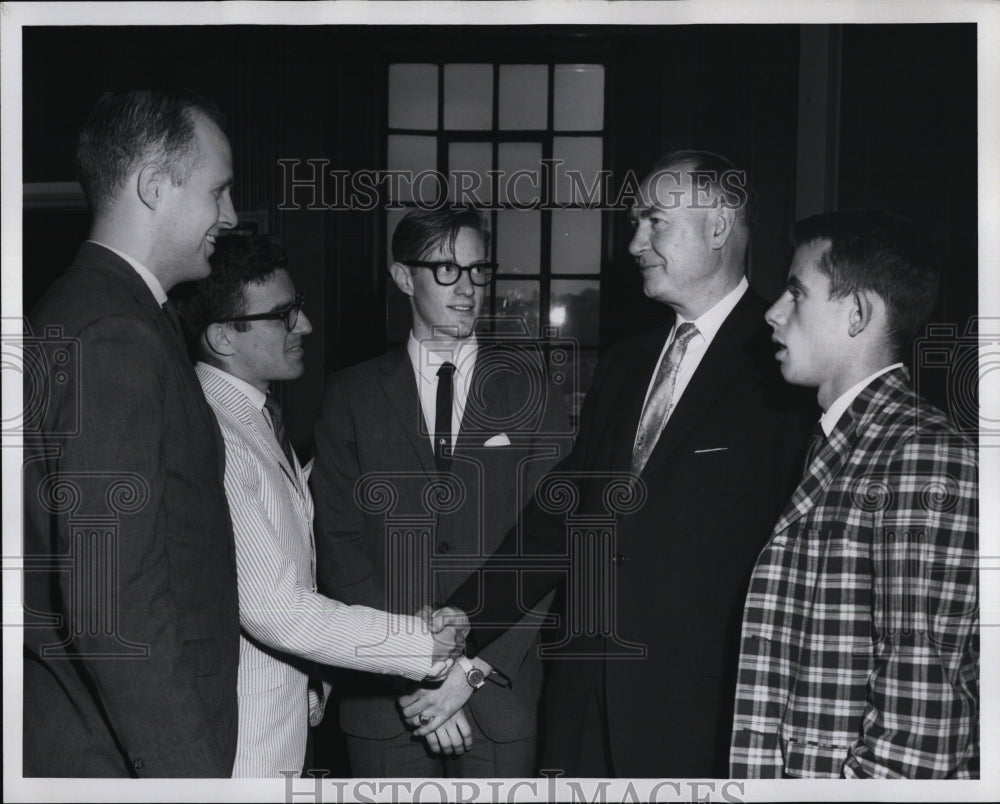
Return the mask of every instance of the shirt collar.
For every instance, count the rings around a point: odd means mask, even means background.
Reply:
[[[441,364],[450,361],[456,368],[456,375],[463,377],[471,375],[478,351],[478,341],[475,334],[465,339],[458,339],[418,341],[411,329],[407,344],[407,352],[416,370],[425,381],[433,381]]]
[[[829,436],[843,414],[860,393],[873,381],[878,377],[892,370],[903,367],[903,363],[897,362],[881,369],[871,374],[850,388],[838,397],[823,414],[820,419],[820,423],[825,435]]]
[[[161,307],[168,299],[167,295],[157,277],[135,259],[124,253],[106,244],[94,240],[90,240],[94,243],[112,252],[128,263],[137,273],[150,290],[157,302]]]
[[[713,306],[692,322],[697,328],[698,332],[707,343],[711,342],[725,320],[732,311],[749,288],[748,281],[745,274],[735,287]],[[674,331],[687,320],[678,315],[676,321]]]
[[[267,395],[254,386],[224,370],[202,361],[198,361],[195,366],[200,369],[211,373],[227,382],[234,388],[244,394],[250,401],[253,406],[258,410],[263,411]]]

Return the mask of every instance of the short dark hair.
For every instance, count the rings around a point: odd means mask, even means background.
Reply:
[[[225,321],[246,314],[246,286],[264,284],[279,269],[287,269],[287,256],[281,244],[276,238],[261,235],[257,236],[225,235],[218,238],[215,251],[210,258],[212,270],[209,276],[195,283],[185,283],[177,287],[171,296],[181,309],[194,342],[210,324]],[[232,327],[244,333],[250,326],[249,322],[233,322]]]
[[[710,151],[691,149],[673,150],[657,161],[650,170],[649,175],[674,169],[683,163],[691,163],[691,173],[706,177],[706,186],[721,198],[723,204],[734,208],[748,233],[752,233],[756,227],[759,213],[759,202],[758,197],[750,182],[746,171],[738,168],[726,157]]]
[[[468,227],[480,233],[488,251],[490,242],[490,235],[485,217],[482,213],[471,207],[444,206],[439,208],[421,209],[414,209],[407,213],[397,226],[392,238],[392,252],[394,261],[399,262],[421,259],[440,246],[447,246],[447,250],[453,251],[455,240],[461,228]]]
[[[128,178],[143,161],[156,161],[167,170],[175,186],[182,186],[189,176],[198,154],[195,138],[194,113],[199,111],[225,130],[225,120],[217,106],[192,92],[151,90],[145,89],[104,94],[91,112],[79,136],[76,156],[77,174],[91,210],[97,215],[105,212],[125,185]]]
[[[930,316],[937,298],[940,277],[938,264],[931,243],[914,222],[888,210],[876,209],[861,209],[820,214],[796,222],[791,233],[793,247],[824,241],[829,243],[817,266],[829,277],[830,298],[841,298],[859,291],[875,292],[886,304],[890,346],[896,359],[901,358]]]

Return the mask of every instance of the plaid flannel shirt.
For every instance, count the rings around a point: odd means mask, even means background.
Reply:
[[[754,568],[745,606],[730,760],[732,777],[974,778],[978,775],[979,735],[979,656],[977,451],[969,440],[957,433],[946,417],[912,392],[905,368],[879,375],[852,403],[809,465]]]

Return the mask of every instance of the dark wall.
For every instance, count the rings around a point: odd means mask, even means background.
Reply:
[[[297,285],[304,291],[315,332],[307,349],[307,375],[283,389],[291,435],[298,448],[306,449],[327,372],[381,353],[385,346],[386,277],[381,212],[277,210],[285,190],[280,159],[329,159],[332,167],[349,170],[384,167],[385,72],[388,61],[426,58],[601,61],[607,64],[606,165],[617,176],[644,170],[670,148],[698,147],[720,151],[748,170],[762,200],[760,227],[752,246],[751,279],[764,296],[775,296],[789,263],[786,230],[795,213],[799,26],[696,26],[504,27],[456,28],[415,26],[27,28],[24,32],[24,181],[71,181],[74,138],[92,104],[103,90],[139,86],[183,85],[216,100],[230,117],[236,177],[234,200],[240,212],[266,212],[272,232],[285,239]],[[843,26],[839,206],[879,203],[913,216],[930,227],[948,259],[940,319],[963,321],[976,310],[975,30],[973,26]],[[666,310],[642,296],[638,274],[626,251],[630,230],[623,213],[607,212],[601,306],[601,348],[658,324]],[[26,309],[65,266],[86,226],[85,212],[26,214],[24,296]]]
[[[978,310],[977,233],[977,32],[974,24],[938,25],[845,25],[842,29],[842,79],[838,206],[843,209],[872,206],[890,208],[918,222],[930,237],[941,263],[942,280],[938,303],[931,322],[954,328],[958,338],[943,337],[945,349],[961,341]],[[930,349],[937,352],[936,339],[919,341],[910,360],[919,390],[958,419],[970,411],[973,417],[959,426],[973,427],[978,409],[978,370],[970,370],[958,385],[947,370],[920,357]],[[963,352],[952,352],[948,362],[956,368]]]
[[[943,320],[964,321],[977,313],[977,141],[976,26],[969,24],[843,26],[843,70],[838,197],[839,207],[884,206],[910,217],[927,228],[942,259],[943,280],[938,311]]]
[[[611,167],[616,175],[647,170],[656,159],[674,149],[693,148],[712,150],[727,156],[739,168],[747,170],[761,201],[759,226],[752,244],[750,273],[753,284],[764,295],[772,298],[787,269],[784,234],[794,209],[797,102],[798,26],[732,26],[681,26],[658,30],[620,47],[614,96],[608,101],[616,146]],[[665,306],[642,297],[640,277],[627,249],[632,230],[623,214],[611,216],[613,236],[606,259],[608,267],[602,279],[602,347],[652,328],[668,315]]]

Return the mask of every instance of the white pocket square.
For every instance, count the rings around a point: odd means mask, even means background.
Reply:
[[[509,446],[511,442],[505,432],[491,437],[484,443],[483,447],[490,447]]]
[[[701,454],[728,451],[728,447],[716,447],[714,448],[706,448],[694,450],[694,454]]]

